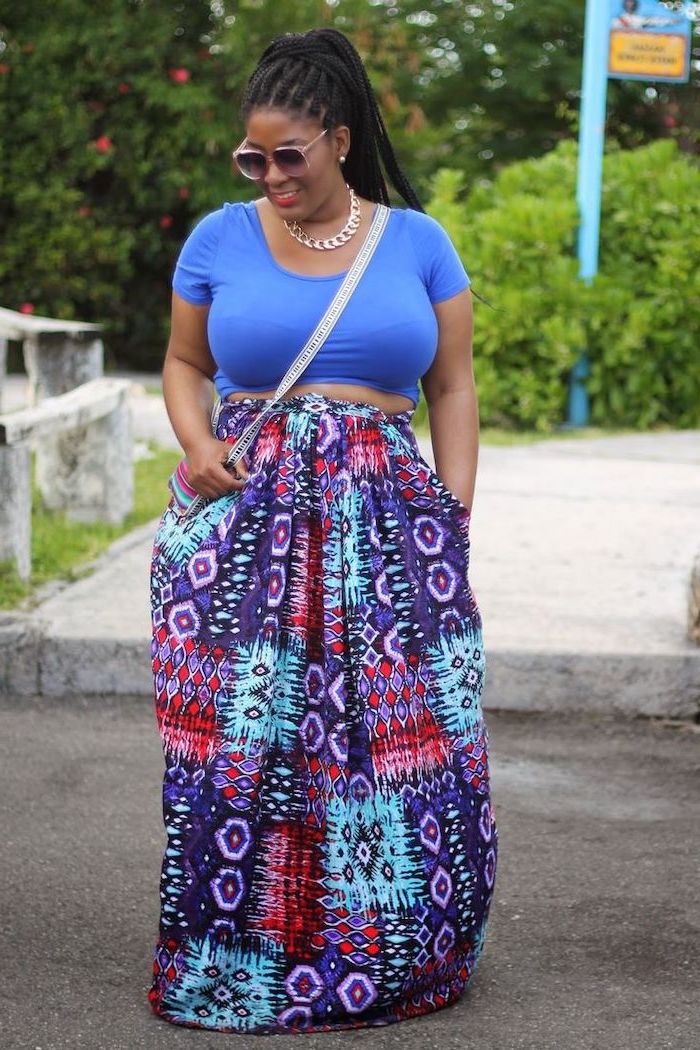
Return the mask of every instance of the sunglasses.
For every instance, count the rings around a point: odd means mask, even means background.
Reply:
[[[271,159],[283,174],[294,178],[304,176],[308,171],[310,166],[306,156],[311,147],[325,135],[328,129],[324,130],[304,147],[281,146],[274,149],[271,155],[254,148],[242,148],[246,140],[231,154],[241,174],[252,180],[259,180],[265,177],[268,171]]]

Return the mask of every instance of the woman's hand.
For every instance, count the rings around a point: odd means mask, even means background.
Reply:
[[[245,454],[236,464],[228,468],[223,465],[232,448],[231,443],[222,441],[212,437],[200,441],[194,446],[188,448],[186,454],[188,483],[200,494],[209,499],[214,499],[233,491],[242,488],[249,477],[248,458]]]

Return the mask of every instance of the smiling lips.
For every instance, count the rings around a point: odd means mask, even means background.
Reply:
[[[298,196],[298,191],[291,191],[284,193],[277,193],[271,192],[270,195],[273,201],[277,204],[284,207],[293,205],[297,202]]]

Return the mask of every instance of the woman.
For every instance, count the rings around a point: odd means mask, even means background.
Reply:
[[[191,486],[207,498],[206,527],[194,547],[174,542],[175,512],[169,504],[156,535],[152,562],[153,664],[158,722],[166,760],[163,801],[168,842],[162,866],[161,919],[149,999],[156,1014],[173,1023],[235,1032],[318,1031],[381,1025],[433,1011],[455,1002],[470,980],[481,950],[495,878],[497,834],[489,793],[487,735],[480,704],[484,667],[480,613],[468,582],[469,526],[477,457],[478,417],[472,370],[469,278],[444,230],[425,214],[397,163],[359,55],[342,33],[322,29],[276,39],[264,53],[248,85],[243,107],[246,136],[235,155],[242,172],[257,182],[261,196],[254,202],[229,204],[201,219],[182,248],[173,280],[172,330],[162,378],[171,423],[186,454]],[[300,381],[270,413],[235,478],[222,464],[231,445],[260,410],[323,313],[364,240],[376,202],[389,203],[379,159],[409,208],[394,208],[375,254],[339,322]],[[411,424],[422,375],[439,475],[422,459]],[[211,379],[222,399],[217,419],[209,421]]]

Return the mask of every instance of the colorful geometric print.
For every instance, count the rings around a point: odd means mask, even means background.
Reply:
[[[151,568],[152,661],[156,714],[164,753],[163,808],[166,842],[161,871],[160,920],[149,999],[155,1015],[179,1025],[245,1033],[314,1032],[385,1025],[454,1004],[472,979],[482,951],[495,882],[498,836],[489,783],[488,737],[481,706],[485,669],[481,616],[469,582],[469,513],[422,459],[408,412],[389,414],[364,403],[304,393],[284,400],[268,415],[250,452],[251,473],[246,485],[183,523],[170,502],[156,531]],[[221,440],[235,441],[263,403],[247,398],[224,403],[215,431]]]

